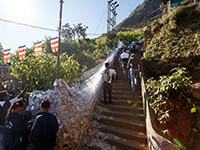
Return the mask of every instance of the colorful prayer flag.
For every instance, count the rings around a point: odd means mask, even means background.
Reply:
[[[25,45],[23,46],[19,46],[18,49],[19,58],[20,60],[24,60],[26,55],[26,46]]]
[[[4,61],[5,63],[9,63],[10,61],[11,55],[10,51],[12,50],[10,49],[5,49],[4,51],[3,49],[4,57]]]
[[[40,56],[42,53],[42,41],[41,41],[34,43],[34,48],[35,54],[36,56]]]
[[[58,43],[58,37],[54,37],[56,38],[51,38],[51,43],[50,41],[52,50],[54,53],[58,51],[58,45],[59,41]]]

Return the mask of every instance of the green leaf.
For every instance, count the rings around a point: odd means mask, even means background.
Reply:
[[[181,149],[179,150],[186,150],[187,149],[181,142],[181,141],[175,138],[173,138],[173,142]]]
[[[130,104],[133,102],[131,100],[127,100],[127,103]]]

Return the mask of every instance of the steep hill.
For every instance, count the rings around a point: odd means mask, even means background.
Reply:
[[[182,111],[183,105],[190,104],[186,108],[191,108],[191,106],[200,106],[200,97],[199,93],[200,87],[200,25],[200,4],[196,4],[191,3],[191,4],[181,6],[177,8],[173,8],[169,14],[165,14],[160,18],[155,20],[149,24],[146,32],[145,33],[146,45],[143,60],[142,60],[146,76],[148,78],[154,77],[154,79],[158,79],[162,75],[171,75],[172,71],[171,70],[177,67],[182,67],[186,68],[192,78],[193,84],[193,89],[189,96],[194,96],[186,102],[184,97],[179,102],[183,104],[182,106],[174,105],[175,103],[168,105],[168,103],[161,103],[164,105],[158,109],[163,111],[164,113],[167,107],[174,111],[175,110],[172,106],[177,106],[177,111],[170,114],[174,117],[172,118],[176,118],[174,123],[171,123],[173,119],[169,119],[167,129],[174,130],[168,134],[170,140],[175,136],[179,135],[178,139],[182,139],[184,141],[183,137],[189,135],[183,135],[182,133],[186,134],[188,130],[191,130],[189,139],[187,139],[186,147],[189,147],[189,150],[199,150],[200,128],[199,124],[200,120],[200,112],[192,114],[192,119],[180,118],[191,116],[189,109]],[[164,89],[165,83],[169,85],[173,82],[169,81],[171,80],[167,80],[160,89]],[[171,102],[175,102],[179,98],[178,96],[173,99],[167,99]],[[191,120],[192,128],[189,122],[184,122],[188,120]],[[166,136],[165,132],[160,132],[161,135]],[[175,92],[171,93],[168,95],[173,96]],[[182,114],[189,111],[188,115]],[[177,121],[183,121],[178,125]],[[174,128],[177,124],[178,126],[176,130]],[[182,75],[181,80],[185,81]],[[176,80],[174,82],[181,83]],[[157,102],[155,106],[159,106]],[[181,94],[185,96],[188,94]],[[159,90],[154,93],[155,95]]]
[[[142,25],[148,20],[155,17],[156,16],[162,12],[159,9],[161,1],[162,0],[144,0],[144,2],[135,9],[126,19],[119,24],[116,28],[117,29],[129,28],[135,26],[133,27],[138,27]]]
[[[148,76],[156,76],[166,74],[173,68],[179,66],[186,67],[194,77],[194,79],[199,78],[199,77],[196,73],[199,66],[200,52],[199,38],[200,32],[199,28],[200,24],[200,5],[188,4],[190,5],[186,5],[173,9],[170,13],[165,15],[161,18],[156,20],[149,25],[146,36],[147,41],[147,45],[145,55],[145,60],[148,61],[148,67],[151,66],[151,69],[148,69]]]

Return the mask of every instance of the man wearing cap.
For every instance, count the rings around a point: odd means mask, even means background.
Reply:
[[[41,109],[42,111],[43,112],[39,113],[34,122],[31,131],[31,136],[34,142],[34,146],[35,150],[52,150],[56,145],[56,134],[58,130],[58,123],[57,119],[53,114],[49,113],[50,106],[50,102],[47,100],[43,100],[41,103]]]

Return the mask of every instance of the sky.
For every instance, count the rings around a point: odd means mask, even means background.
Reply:
[[[57,29],[59,25],[59,11],[60,5],[59,0],[0,0],[0,41],[4,49],[11,48],[13,52],[18,49],[19,46],[25,45],[30,48],[34,42],[38,41],[43,40],[45,36],[49,36],[54,37],[58,36],[58,33],[54,31],[50,31],[32,28],[9,23],[2,21],[1,19],[4,19],[17,22],[53,29]],[[68,23],[72,26],[74,24],[82,23],[84,25],[88,26],[87,33],[89,38],[94,38],[100,35],[92,35],[95,34],[101,34],[107,32],[107,25],[106,21],[107,17],[107,0],[64,0],[62,18],[62,25]],[[143,2],[143,0],[116,0],[120,6],[117,9],[117,24],[124,20],[137,6]]]

